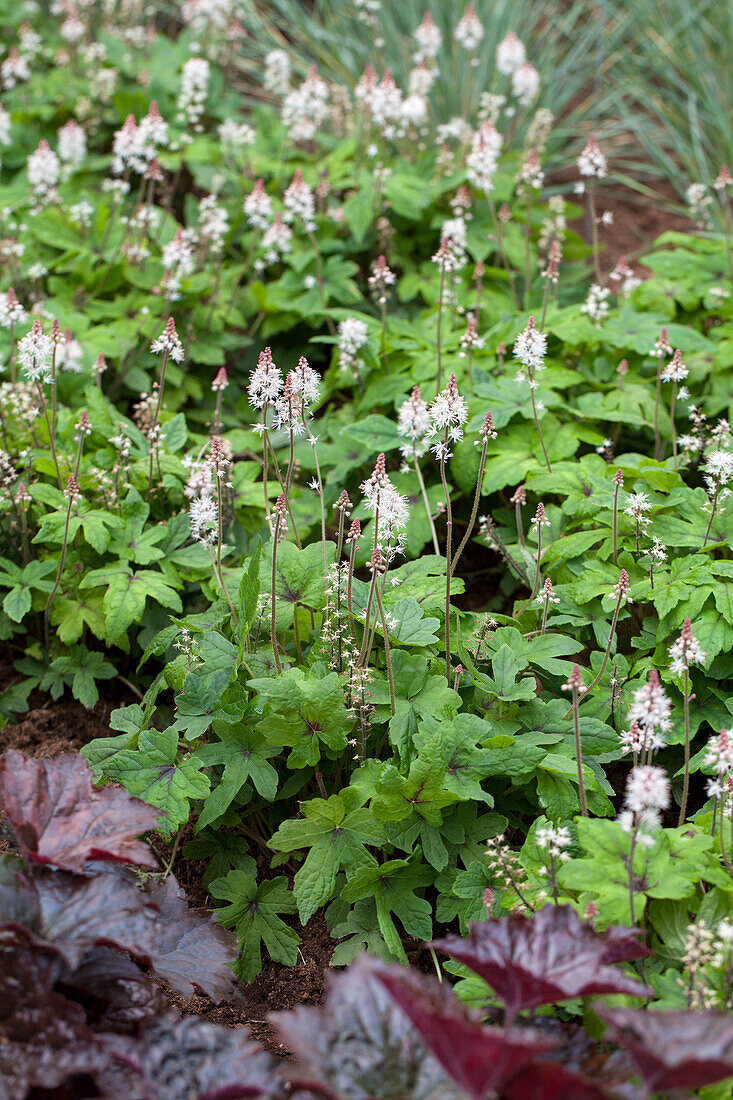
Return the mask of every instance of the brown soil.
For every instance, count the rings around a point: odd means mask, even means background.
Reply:
[[[75,701],[60,701],[55,703],[49,700],[46,704],[32,709],[20,716],[16,724],[8,724],[0,730],[0,752],[12,747],[32,757],[50,757],[62,752],[76,752],[93,739],[110,735],[109,715],[121,702],[100,702],[91,710],[87,710]]]
[[[292,1008],[300,1004],[322,1004],[326,970],[334,948],[322,913],[317,913],[302,930],[298,965],[288,969],[265,957],[262,973],[243,989],[242,1003],[226,1003],[218,1005],[205,994],[199,992],[189,999],[167,989],[168,998],[185,1015],[194,1015],[230,1027],[248,1026],[254,1038],[274,1053],[282,1055],[288,1053],[267,1021],[268,1013]],[[12,748],[34,757],[51,757],[63,752],[77,752],[94,738],[110,735],[109,716],[123,701],[101,701],[89,712],[76,701],[61,701],[33,707],[15,723],[0,729],[0,752]],[[192,908],[207,908],[209,899],[201,881],[207,862],[187,859],[179,854],[194,832],[189,825],[181,836],[173,870]],[[160,836],[152,835],[147,838],[162,866],[168,863],[172,850]],[[264,875],[270,873],[266,863],[261,869]],[[0,852],[7,847],[0,838]]]
[[[601,266],[604,276],[608,274],[622,257],[641,277],[651,273],[637,262],[638,257],[648,250],[656,238],[666,231],[694,232],[694,223],[681,211],[679,196],[673,186],[666,180],[654,180],[646,184],[644,193],[618,182],[602,181],[598,189],[596,201],[598,217],[606,210],[613,214],[613,225],[607,226],[599,225],[599,239],[601,246]],[[591,229],[586,215],[569,224],[570,228],[589,241]],[[566,184],[577,180],[577,170],[570,169],[553,175],[550,182]],[[569,198],[580,206],[586,201],[571,194]]]
[[[188,1000],[169,990],[165,991],[173,1003],[184,1014],[198,1015],[212,1022],[233,1027],[247,1025],[253,1036],[274,1053],[282,1054],[285,1050],[267,1020],[268,1013],[293,1008],[300,1004],[322,1004],[326,972],[334,947],[322,913],[318,913],[300,930],[300,948],[297,966],[290,968],[274,963],[263,951],[263,970],[254,980],[243,988],[243,1003],[216,1004],[206,994],[198,993]],[[206,909],[210,901],[201,881],[206,868],[206,862],[189,859],[179,854],[174,861],[173,873],[185,892],[190,906]],[[171,847],[156,834],[148,839],[162,866],[167,866],[171,856]],[[265,879],[283,871],[271,871],[267,857],[257,856],[258,876]],[[187,842],[195,836],[190,825],[184,829],[179,842],[179,853],[183,851]]]
[[[679,196],[671,184],[663,180],[656,180],[649,186],[654,192],[653,196],[642,195],[631,188],[617,183],[600,189],[598,201],[599,214],[608,209],[613,215],[613,224],[609,227],[599,226],[600,241],[604,246],[601,256],[604,271],[611,270],[622,256],[641,275],[651,274],[648,270],[634,261],[645,252],[658,236],[667,231],[694,232],[694,223],[686,216],[679,212]]]
[[[334,948],[322,913],[316,913],[302,930],[298,964],[291,969],[266,959],[261,974],[243,989],[244,1003],[240,1005],[232,1003],[216,1004],[205,994],[197,993],[188,1000],[175,993],[168,994],[173,1004],[184,1014],[199,1016],[211,1022],[230,1027],[247,1026],[254,1037],[273,1053],[285,1056],[288,1052],[267,1019],[269,1013],[294,1008],[300,1004],[319,1005],[323,1002],[325,975]]]

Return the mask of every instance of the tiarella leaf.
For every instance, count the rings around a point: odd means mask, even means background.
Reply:
[[[164,816],[163,831],[170,832],[188,820],[192,801],[205,798],[210,790],[209,778],[201,774],[203,764],[193,756],[186,756],[179,752],[177,734],[173,728],[162,731],[144,729],[139,734],[137,748],[123,748],[107,758],[103,766],[105,775],[122,783],[129,793],[139,796],[160,809]]]
[[[266,947],[271,958],[284,965],[295,966],[298,955],[299,937],[296,931],[286,925],[279,914],[293,914],[297,907],[292,894],[288,891],[286,879],[281,877],[267,880],[258,885],[255,874],[240,870],[232,870],[225,877],[213,881],[209,887],[213,896],[231,903],[218,910],[218,917],[226,927],[235,929],[242,954],[237,966],[238,973],[244,980],[251,980],[261,971],[261,943]]]
[[[348,871],[363,865],[376,865],[376,860],[365,845],[381,845],[385,838],[384,828],[368,809],[360,808],[352,792],[348,791],[327,800],[313,799],[303,805],[304,820],[285,821],[271,839],[270,846],[276,850],[288,852],[306,848],[308,852],[304,864],[295,875],[294,888],[301,923],[305,923],[318,907],[332,898],[338,871],[343,867]]]
[[[431,884],[433,877],[429,869],[414,866],[403,860],[389,860],[377,867],[362,867],[348,878],[347,884],[340,894],[344,901],[353,902],[372,895],[383,909],[398,918],[407,934],[421,940],[429,939],[432,932],[431,905],[414,892]]]
[[[224,765],[222,776],[206,799],[198,820],[197,829],[201,829],[221,816],[233,802],[247,781],[251,781],[258,794],[269,801],[275,799],[278,783],[278,773],[268,760],[277,753],[276,748],[267,745],[261,732],[247,726],[243,728],[222,730],[219,741],[200,746],[196,751],[196,758],[205,768],[214,765]]]

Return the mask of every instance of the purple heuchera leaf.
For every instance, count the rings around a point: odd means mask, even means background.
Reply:
[[[504,1004],[508,1020],[512,1020],[518,1011],[575,997],[599,994],[625,994],[643,996],[651,992],[642,983],[612,968],[609,962],[639,956],[640,950],[632,929],[610,929],[599,935],[570,908],[549,905],[530,917],[513,912],[499,919],[473,924],[468,938],[450,936],[432,945],[466,965],[487,982]]]
[[[89,1092],[79,1090],[78,1075],[88,1079],[106,1100],[240,1100],[281,1097],[281,1081],[269,1056],[250,1040],[246,1029],[233,1031],[195,1019],[162,1014],[160,994],[129,958],[100,947],[89,953],[80,968],[69,976],[62,961],[54,952],[28,946],[0,946],[0,1097],[4,1100],[25,1100],[32,1090],[42,1089],[69,1100]],[[130,1034],[101,1034],[90,1027],[89,1013],[98,999],[117,1010],[103,1015],[100,1024],[124,1025]],[[69,998],[74,990],[84,992],[86,1009]],[[119,1011],[126,1006],[128,1013],[120,1018]]]
[[[715,1013],[685,1011],[673,1012],[650,1012],[642,1010],[599,1008],[597,1013],[611,1025],[608,1037],[623,1046],[636,1064],[649,1094],[679,1089],[696,1089],[733,1075],[733,1016]]]
[[[12,1015],[19,1003],[26,998],[35,998],[51,991],[63,967],[57,955],[53,951],[46,952],[29,947],[0,946],[0,1023]]]
[[[128,952],[185,996],[190,996],[195,986],[219,1001],[236,997],[238,989],[229,964],[236,958],[236,938],[210,918],[190,909],[172,875],[164,884],[151,882],[143,892],[128,873],[107,864],[97,864],[97,877],[86,877],[59,870],[37,869],[29,876],[18,875],[15,884],[0,883],[0,936],[3,940],[54,947],[72,970],[78,968],[89,951],[102,945]]]
[[[603,955],[603,962],[609,964],[641,958],[654,953],[640,941],[639,937],[641,933],[640,929],[621,926],[610,926],[601,933],[594,933],[601,936],[606,945],[606,949]]]
[[[2,942],[29,943],[54,948],[73,970],[91,948],[101,945],[111,946],[147,960],[154,948],[156,912],[142,891],[120,873],[102,873],[91,879],[59,870],[37,869],[29,880],[18,874],[18,884],[0,883],[0,938]]]
[[[412,1023],[427,1046],[453,1080],[474,1100],[484,1100],[491,1093],[501,1092],[503,1084],[528,1066],[536,1056],[554,1045],[552,1041],[545,1041],[536,1033],[528,1029],[512,1032],[482,1026],[477,1014],[471,1012],[458,1001],[449,989],[434,979],[400,967],[381,964],[373,966],[376,975]]]
[[[87,1006],[88,1017],[97,1029],[127,1032],[162,1014],[167,1003],[159,986],[128,956],[106,947],[97,947],[87,954],[79,967],[63,979],[64,988],[82,995]]]
[[[609,1094],[602,1087],[585,1080],[558,1063],[550,1062],[539,1062],[525,1067],[514,1077],[503,1085],[501,1091],[501,1100],[559,1100],[607,1100]]]
[[[374,963],[375,973],[408,1017],[429,1049],[452,1078],[474,1100],[484,1100],[489,1095],[497,1095],[503,1100],[559,1100],[604,1100],[607,1093],[555,1062],[541,1061],[541,1056],[558,1045],[559,1039],[529,1028],[506,1030],[484,1027],[477,1016],[462,1005],[449,989],[434,979],[400,967]]]
[[[246,1029],[230,1030],[197,1019],[161,1016],[143,1031],[130,1035],[96,1034],[87,1026],[83,1009],[57,992],[45,992],[16,1002],[12,1013],[0,1021],[0,1095],[3,1100],[25,1100],[32,1089],[52,1089],[70,1100],[80,1094],[72,1079],[80,1074],[91,1079],[107,1100],[245,1100],[281,1096],[279,1080],[270,1057],[249,1039]]]
[[[154,944],[150,953],[150,962],[156,974],[185,996],[191,996],[194,987],[203,990],[217,1002],[242,996],[230,966],[236,956],[237,944],[235,935],[221,926],[212,914],[205,915],[188,907],[183,892],[171,875],[163,884],[149,882],[146,892],[158,909]]]
[[[464,1100],[464,1094],[459,1093],[376,976],[374,960],[362,956],[344,972],[328,975],[325,1004],[320,1011],[304,1005],[292,1011],[270,1014],[283,1043],[297,1056],[297,1064],[286,1071],[298,1097],[315,1095],[339,1100]]]
[[[252,1042],[246,1029],[229,1030],[192,1017],[177,1018],[171,1015],[163,1017],[147,1028],[138,1039],[111,1035],[101,1037],[107,1054],[120,1065],[120,1074],[116,1082],[114,1071],[108,1074],[104,1090],[109,1100],[125,1100],[131,1096],[136,1100],[240,1100],[279,1096],[279,1080],[273,1069],[273,1060],[258,1045]]]
[[[24,1100],[32,1089],[54,1089],[63,1084],[68,1077],[79,1074],[94,1075],[102,1068],[104,1061],[92,1032],[87,1027],[83,1010],[58,993],[36,991],[13,1002],[12,1011],[0,1021],[0,1094],[4,1100]]]
[[[30,862],[53,865],[71,870],[82,870],[88,860],[110,860],[155,866],[155,860],[148,846],[137,840],[138,835],[157,826],[161,812],[116,787],[93,788],[91,769],[84,758],[76,754],[63,754],[51,759],[29,758],[14,750],[7,750],[0,758],[0,803],[13,827],[23,854]]]

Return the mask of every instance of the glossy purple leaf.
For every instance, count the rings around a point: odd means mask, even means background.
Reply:
[[[42,951],[31,947],[3,946],[0,949],[0,1023],[11,1015],[16,1005],[27,998],[36,998],[51,991],[63,967],[55,953]]]
[[[37,922],[38,906],[35,892],[28,881],[21,872],[21,865],[19,861],[10,869],[0,861],[0,930],[6,925],[32,926]],[[5,942],[9,938],[0,934],[0,942]]]
[[[650,992],[645,985],[610,966],[609,959],[617,961],[638,955],[639,947],[631,929],[610,929],[599,935],[570,908],[549,905],[530,917],[513,912],[499,919],[473,924],[468,938],[450,936],[432,945],[466,965],[487,982],[504,1004],[508,1019],[512,1020],[518,1011],[571,998],[601,994],[625,994],[643,996]]]
[[[106,947],[97,947],[86,954],[80,966],[64,980],[64,988],[71,994],[77,994],[83,997],[89,1019],[99,1030],[129,1031],[162,1014],[167,1003],[159,986],[128,956]]]
[[[78,967],[87,951],[99,945],[111,946],[147,959],[154,950],[156,910],[132,881],[117,873],[105,873],[89,878],[58,870],[38,869],[30,880],[18,875],[18,885],[0,883],[0,936],[4,942],[28,943],[55,948],[73,970]]]
[[[30,862],[50,864],[72,870],[81,870],[88,860],[110,860],[155,866],[155,860],[149,848],[137,839],[140,833],[156,828],[160,815],[159,811],[116,787],[93,788],[91,769],[84,758],[76,754],[63,754],[51,759],[28,758],[16,750],[7,750],[0,758],[0,803],[13,827],[22,852]]]
[[[112,1035],[102,1037],[108,1057],[117,1062],[122,1072],[116,1087],[104,1089],[109,1100],[152,1100],[245,1100],[257,1097],[274,1097],[281,1093],[272,1058],[251,1040],[246,1029],[231,1030],[211,1024],[194,1017],[177,1018],[171,1015],[160,1018],[137,1039]],[[127,1082],[132,1082],[134,1092],[122,1092]]]
[[[545,1040],[536,1032],[525,1029],[510,1032],[483,1026],[478,1016],[460,1003],[450,989],[435,979],[401,967],[374,964],[374,972],[416,1029],[428,1048],[458,1086],[474,1100],[484,1100],[491,1093],[501,1093],[503,1085],[529,1066],[533,1059],[553,1046],[554,1042]]]
[[[102,1069],[104,1059],[98,1048],[95,1036],[87,1027],[83,1009],[53,991],[23,997],[13,1003],[12,1011],[0,1021],[0,1094],[4,1100],[24,1100],[31,1089],[54,1089],[64,1084],[68,1078],[80,1075],[93,1076]]]
[[[322,1009],[301,1006],[292,1011],[275,1013],[270,1017],[285,1045],[296,1055],[297,1063],[286,1071],[296,1097],[311,1095],[349,1100],[464,1100],[420,1038],[406,1016],[397,1006],[375,974],[373,960],[363,955],[344,972],[328,975],[325,1003]]]
[[[500,1092],[501,1100],[561,1100],[608,1100],[610,1094],[601,1087],[568,1070],[561,1064],[546,1061],[534,1063],[524,1068],[515,1076],[503,1084]]]
[[[594,933],[600,935],[606,945],[602,958],[603,963],[610,964],[645,957],[654,953],[639,940],[641,929],[620,926],[610,926],[601,933]]]
[[[215,917],[190,910],[180,889],[172,876],[163,884],[151,881],[145,891],[139,888],[130,874],[106,864],[97,864],[101,872],[94,878],[51,869],[37,869],[31,874],[14,876],[12,882],[0,882],[0,937],[6,941],[50,946],[59,952],[71,969],[78,969],[89,950],[102,945],[129,952],[186,997],[197,987],[217,1000],[234,999],[241,995],[230,966],[236,957],[236,937],[217,923]]]
[[[150,964],[157,975],[165,980],[175,989],[188,998],[196,987],[218,1001],[232,999],[242,994],[229,965],[236,959],[237,943],[235,935],[221,926],[213,914],[203,914],[188,907],[183,892],[171,875],[163,884],[149,882],[146,892],[158,909],[154,943],[150,953]]]
[[[697,1089],[733,1075],[733,1016],[708,1012],[651,1012],[642,1010],[599,1008],[597,1013],[610,1024],[608,1037],[623,1047],[634,1061],[649,1093],[675,1089]]]

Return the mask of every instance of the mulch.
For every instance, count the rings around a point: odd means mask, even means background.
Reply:
[[[16,724],[7,724],[0,731],[0,752],[12,747],[32,757],[52,757],[63,752],[76,752],[93,739],[114,734],[109,725],[110,713],[124,703],[120,702],[101,701],[91,710],[87,710],[76,701],[62,700],[55,702],[50,700],[43,705],[33,707],[19,717]]]
[[[216,1005],[205,993],[195,993],[189,1000],[172,991],[168,991],[169,998],[175,1007],[185,1015],[196,1015],[209,1021],[229,1027],[246,1026],[253,1037],[274,1054],[288,1055],[287,1048],[279,1040],[268,1020],[268,1013],[291,1009],[304,1004],[315,1006],[323,1003],[325,979],[334,947],[322,913],[316,913],[300,932],[299,960],[296,966],[287,968],[265,957],[262,972],[243,990],[244,1004],[227,1003]]]

